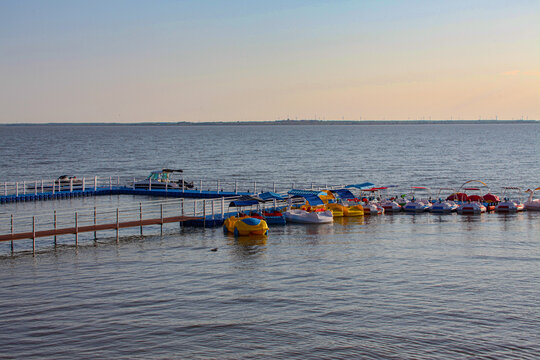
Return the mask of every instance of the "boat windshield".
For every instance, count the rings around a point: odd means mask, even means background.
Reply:
[[[157,171],[153,172],[151,172],[147,179],[150,180],[157,180],[155,181],[165,182],[170,181],[170,174],[172,173]]]

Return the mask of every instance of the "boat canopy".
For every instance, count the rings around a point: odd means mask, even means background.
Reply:
[[[349,190],[345,189],[339,189],[335,190],[330,190],[333,192],[331,193],[337,194],[339,198],[346,200],[350,199],[354,199],[355,197]]]
[[[286,197],[283,196],[274,192],[265,192],[260,194],[259,195],[259,196],[262,200],[267,201],[275,199],[278,200],[286,200]]]
[[[363,182],[365,183],[355,184],[351,184],[346,186],[346,188],[350,188],[365,189],[370,188],[375,186],[375,184],[368,182]]]
[[[305,197],[305,195],[309,195],[320,196],[328,195],[325,192],[312,190],[293,189],[288,191],[288,194],[292,195]]]
[[[258,204],[264,202],[264,200],[257,196],[249,195],[243,195],[245,196],[241,196],[238,200],[231,201],[229,205],[229,207],[233,206],[234,207],[249,206]]]
[[[176,172],[183,172],[183,170],[181,169],[171,169],[165,168],[167,169],[162,169],[162,172],[171,172],[169,173]]]
[[[304,195],[305,200],[312,206],[324,205],[324,203],[321,198],[320,198],[316,195]]]

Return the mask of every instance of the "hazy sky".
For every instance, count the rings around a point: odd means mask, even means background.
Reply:
[[[235,0],[213,1],[97,1],[49,1],[0,0],[0,123],[196,121],[231,121],[317,118],[324,119],[454,119],[519,118],[540,119],[540,1],[519,0],[317,1],[239,1]]]

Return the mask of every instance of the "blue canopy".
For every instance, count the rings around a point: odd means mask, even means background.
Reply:
[[[241,196],[238,200],[232,201],[230,202],[229,206],[236,206],[234,207],[246,206],[255,205],[263,201],[260,197],[256,196],[248,195],[243,195],[245,196]]]
[[[324,192],[312,190],[293,189],[288,191],[288,194],[293,195],[306,197],[304,196],[309,195],[319,196],[328,195]]]
[[[367,189],[371,188],[375,186],[375,184],[369,182],[365,182],[360,184],[355,184],[347,185],[346,188],[352,188],[363,189]]]
[[[332,193],[337,194],[339,198],[347,200],[348,199],[354,199],[355,197],[349,190],[345,189],[340,189],[336,190],[332,190],[331,189]]]
[[[303,197],[308,201],[311,206],[324,205],[324,202],[316,195],[304,195]]]
[[[276,199],[277,200],[285,200],[287,199],[283,196],[274,192],[266,192],[259,194],[259,196],[264,201]]]

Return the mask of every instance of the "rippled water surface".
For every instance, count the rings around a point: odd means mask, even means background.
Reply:
[[[48,359],[103,358],[329,359],[357,358],[434,359],[492,358],[497,359],[536,359],[540,357],[540,213],[484,214],[478,216],[407,214],[341,219],[332,225],[271,227],[268,239],[226,237],[220,229],[195,229],[168,225],[163,236],[150,228],[144,238],[125,232],[118,244],[109,232],[101,235],[97,243],[83,238],[77,249],[68,235],[55,248],[48,239],[40,243],[35,257],[21,244],[13,255],[6,244],[0,244],[2,283],[0,290],[0,358]],[[503,186],[539,187],[540,125],[502,125],[342,126],[116,127],[0,127],[0,181],[55,177],[60,173],[140,176],[153,169],[166,166],[184,168],[192,178],[226,178],[288,181],[353,182],[371,181],[380,184],[455,186],[474,178],[482,179],[496,192]],[[98,202],[119,201],[117,197],[105,197]],[[24,211],[26,204],[12,210]]]

